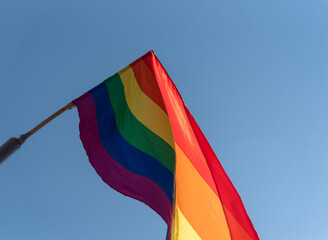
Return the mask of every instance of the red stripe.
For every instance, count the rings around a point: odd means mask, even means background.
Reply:
[[[232,183],[223,168],[218,159],[204,135],[188,109],[185,107],[186,112],[190,123],[205,157],[217,187],[222,204],[231,212],[233,216],[245,230],[253,240],[260,240],[253,226],[251,221],[248,216],[241,199],[238,193],[235,189]],[[236,240],[238,232],[236,231],[237,229],[232,228],[233,224],[229,225],[231,234],[232,240]],[[226,213],[228,223],[232,221]]]
[[[146,95],[161,108],[166,112],[166,110],[164,102],[157,82],[153,71],[147,66],[143,60],[143,58],[145,58],[151,54],[151,52],[150,52],[145,55],[134,62],[130,64],[140,88],[145,94]]]

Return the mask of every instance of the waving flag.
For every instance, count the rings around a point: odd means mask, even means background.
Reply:
[[[104,182],[121,193],[144,202],[161,216],[168,226],[167,240],[209,240],[213,239],[228,240],[252,240],[259,239],[239,196],[199,127],[185,105],[178,91],[167,73],[155,55],[151,51],[74,101],[78,109],[80,120],[80,136],[84,147],[91,163]]]

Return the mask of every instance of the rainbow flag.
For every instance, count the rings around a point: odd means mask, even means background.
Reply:
[[[80,120],[80,136],[90,162],[102,179],[113,188],[123,194],[144,202],[161,216],[168,226],[166,240],[210,240],[214,239],[227,240],[252,240],[259,239],[239,196],[199,127],[187,108],[174,84],[154,53],[151,51],[74,101],[78,109]]]

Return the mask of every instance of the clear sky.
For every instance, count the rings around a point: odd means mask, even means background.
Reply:
[[[248,213],[261,240],[287,240],[328,239],[327,217],[328,213],[328,162],[328,93],[328,2],[324,0],[281,0],[151,1],[112,1],[108,0],[88,1],[0,0],[0,144],[29,130],[42,120],[147,52],[152,48],[177,86],[186,104],[202,129],[242,198]],[[166,226],[163,220],[142,203],[119,194],[103,183],[89,163],[79,138],[77,109],[73,109],[58,118],[28,140],[21,149],[0,166],[0,239],[9,240],[31,239],[35,240],[140,239],[160,240],[165,238]]]

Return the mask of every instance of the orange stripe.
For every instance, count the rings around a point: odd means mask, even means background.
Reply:
[[[176,199],[178,207],[197,234],[204,240],[218,239],[225,240],[231,240],[229,230],[224,213],[220,200],[217,196],[207,184],[190,162],[177,144],[175,147],[176,151],[176,182],[177,194]],[[180,231],[180,229],[175,229],[175,231]]]
[[[175,210],[175,214],[174,229],[176,229],[179,231],[174,231],[173,239],[176,240],[180,240],[178,239],[185,240],[202,240],[192,227],[188,221],[182,213],[178,206],[176,204]]]
[[[224,206],[224,210],[229,223],[228,223],[231,234],[232,239],[239,240],[237,239],[248,240],[252,240],[252,238],[250,236],[241,225],[228,209],[228,208]]]
[[[161,96],[160,90],[158,86],[157,81],[154,74],[146,65],[142,59],[140,59],[130,64],[132,68],[137,81],[142,91],[151,99],[161,108],[166,112],[166,110],[165,105]]]

